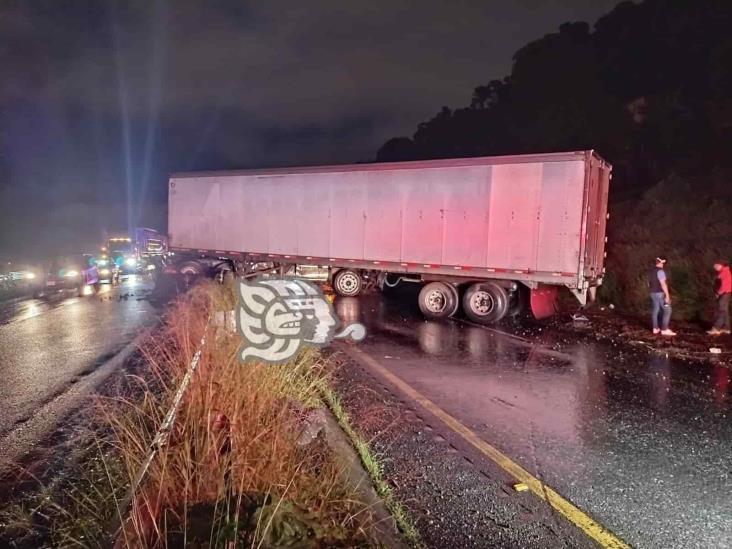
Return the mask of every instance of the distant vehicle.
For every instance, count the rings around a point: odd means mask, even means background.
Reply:
[[[134,229],[131,236],[118,235],[108,238],[97,261],[98,265],[102,268],[110,268],[109,276],[114,278],[115,274],[129,274],[155,270],[162,257],[167,251],[168,246],[167,237],[150,228],[139,227]]]
[[[106,244],[103,250],[114,268],[125,274],[134,273],[138,271],[139,263],[135,248],[131,238],[126,236],[115,236],[107,239]]]
[[[31,266],[26,264],[7,263],[0,272],[0,291],[9,292],[20,292],[27,291],[28,287],[31,286],[36,275]]]
[[[100,254],[95,260],[95,264],[98,270],[100,282],[112,282],[114,279],[116,271],[117,271],[116,266],[112,260],[110,260],[106,254]]]
[[[475,323],[493,323],[528,306],[537,319],[554,314],[558,287],[567,287],[582,305],[594,297],[594,289],[603,282],[608,189],[612,167],[592,150],[575,152],[352,165],[183,174],[170,176],[168,219],[171,261],[164,270],[185,280],[204,275],[234,273],[243,277],[268,272],[292,273],[301,265],[326,266],[333,289],[342,296],[357,296],[365,286],[391,287],[403,281],[423,284],[417,303],[428,318],[451,317],[460,309]]]
[[[160,234],[154,229],[142,227],[134,228],[133,235],[133,239],[134,247],[139,258],[148,258],[159,257],[165,254],[168,248],[168,241],[167,236]]]
[[[78,295],[83,295],[87,292],[97,290],[100,282],[99,273],[93,257],[89,253],[69,256],[60,257],[44,262],[33,278],[33,291],[34,297],[48,296],[53,293],[64,290],[72,290]]]

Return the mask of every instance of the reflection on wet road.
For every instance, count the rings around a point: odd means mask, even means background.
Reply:
[[[69,292],[56,294],[44,300],[35,299],[17,300],[0,304],[0,439],[0,461],[9,450],[6,435],[21,428],[42,410],[50,422],[60,418],[54,417],[52,403],[75,383],[93,372],[158,316],[145,297],[151,285],[148,280],[131,277],[115,288],[104,284],[98,294],[78,297]]]
[[[639,547],[723,547],[732,540],[732,483],[730,476],[732,453],[732,430],[730,426],[730,371],[723,367],[695,365],[585,341],[566,341],[567,335],[542,334],[543,346],[526,339],[456,321],[444,322],[426,321],[408,304],[378,295],[336,300],[336,309],[344,322],[359,320],[367,326],[368,336],[358,347],[378,362],[628,542]]]

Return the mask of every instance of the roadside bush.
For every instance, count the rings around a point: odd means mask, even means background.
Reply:
[[[711,266],[718,258],[729,259],[732,255],[732,194],[730,180],[719,172],[705,178],[670,176],[647,191],[637,201],[626,201],[612,205],[608,231],[609,238],[606,280],[598,294],[603,302],[616,304],[632,313],[646,313],[648,306],[647,272],[653,265],[653,259],[660,254],[668,258],[667,271],[670,281],[675,318],[693,321],[709,321],[714,302],[713,288],[714,274]]]

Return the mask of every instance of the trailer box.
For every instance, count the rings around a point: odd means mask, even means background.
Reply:
[[[231,257],[259,257],[299,263],[415,274],[425,277],[456,277],[518,281],[535,291],[565,285],[584,303],[588,289],[602,282],[610,165],[592,151],[370,164],[178,174],[171,176],[169,183],[169,237],[171,250]]]

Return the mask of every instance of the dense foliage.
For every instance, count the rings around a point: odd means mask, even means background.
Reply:
[[[732,257],[732,195],[728,176],[718,171],[700,176],[669,176],[643,193],[637,200],[618,202],[611,210],[607,267],[608,275],[600,292],[603,301],[620,305],[625,310],[645,314],[647,306],[649,258],[662,254],[670,258],[666,270],[670,279],[675,318],[707,321],[714,317],[714,273],[711,267],[716,260]]]
[[[726,0],[707,0],[703,2],[681,2],[670,0],[647,0],[641,3],[623,2],[596,22],[593,29],[584,22],[563,23],[557,31],[527,45],[515,53],[511,75],[475,88],[470,105],[453,110],[445,106],[430,121],[420,124],[414,136],[390,139],[378,152],[377,159],[382,161],[567,150],[596,149],[615,165],[616,187],[634,187],[652,184],[674,170],[694,171],[712,164],[729,163],[729,145],[732,135],[732,5]]]

